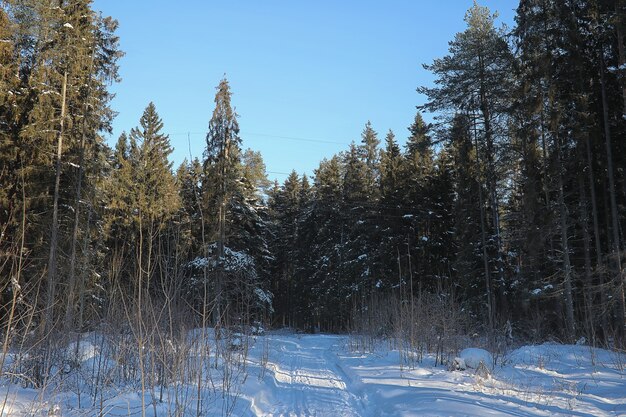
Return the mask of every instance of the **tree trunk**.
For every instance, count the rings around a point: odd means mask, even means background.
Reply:
[[[583,285],[583,295],[584,299],[587,333],[594,346],[596,345],[595,321],[593,306],[593,280],[591,254],[591,239],[589,231],[588,204],[583,174],[579,175],[579,191],[580,195],[579,208],[580,223],[583,234],[584,265],[585,277]]]
[[[487,296],[487,306],[489,333],[490,341],[493,342],[494,328],[494,301],[490,268],[489,265],[489,258],[487,248],[486,229],[485,212],[482,191],[482,185],[478,179],[476,179],[478,190],[481,226],[481,241],[485,279],[485,283]],[[476,168],[480,170],[480,164],[478,143],[478,139],[476,129],[476,120],[474,116],[473,121],[473,128],[476,156]]]
[[[575,328],[574,311],[572,289],[572,267],[571,265],[568,232],[567,208],[565,203],[563,179],[563,171],[564,169],[560,141],[556,137],[556,142],[558,157],[558,182],[559,192],[558,196],[559,212],[560,218],[562,255],[564,279],[565,313],[565,323],[568,341],[573,342],[575,335]]]
[[[620,82],[622,87],[623,109],[622,110],[624,115],[626,115],[626,55],[624,43],[624,35],[622,27],[625,23],[626,17],[625,15],[626,11],[626,5],[624,0],[617,0],[615,7],[616,7],[617,21],[615,25],[617,38],[618,52],[618,65],[620,78]]]
[[[479,57],[480,73],[480,80],[481,82],[479,95],[480,103],[480,109],[483,119],[485,133],[486,151],[486,178],[489,195],[492,214],[493,230],[496,249],[496,267],[499,284],[503,285],[505,281],[502,248],[499,213],[499,201],[497,191],[497,178],[495,162],[495,146],[492,127],[491,126],[491,114],[485,91],[484,82],[484,64],[481,56]]]
[[[70,255],[70,267],[68,280],[67,297],[67,304],[65,314],[65,326],[67,331],[71,330],[73,326],[74,316],[74,304],[76,281],[76,252],[78,237],[80,217],[80,207],[82,187],[82,182],[84,171],[84,159],[86,136],[86,120],[86,110],[83,114],[82,133],[80,145],[79,164],[77,178],[77,183],[75,192],[74,213],[74,217]]]
[[[414,306],[414,300],[413,279],[413,275],[411,259],[410,246],[410,233],[407,236],[407,251],[408,265],[410,284],[410,343],[411,349],[415,349],[416,344],[415,341],[415,329]]]
[[[600,228],[598,214],[597,202],[593,164],[591,144],[591,137],[588,133],[586,143],[586,153],[589,182],[592,216],[596,262],[596,271],[599,277],[600,298],[601,310],[600,315],[603,333],[603,337],[606,337],[608,328],[607,323],[607,317],[605,311],[607,307],[607,294],[605,289],[604,274],[604,263],[602,257],[602,247],[600,237]]]
[[[56,172],[53,202],[53,213],[48,264],[47,283],[47,295],[45,307],[43,330],[43,337],[47,338],[52,327],[53,312],[55,301],[55,296],[57,273],[57,260],[58,238],[59,227],[58,220],[58,205],[60,189],[61,163],[66,105],[67,79],[67,71],[64,71],[61,99],[60,127],[57,141],[56,164],[55,170]]]
[[[88,215],[85,234],[83,241],[83,251],[82,266],[78,286],[79,303],[78,310],[78,322],[77,326],[79,335],[83,328],[84,320],[85,298],[85,285],[87,272],[88,260],[87,253],[89,241],[91,221],[92,220],[93,208],[90,203],[88,210]]]
[[[226,131],[224,137],[224,142],[222,152],[223,159],[221,162],[221,171],[220,188],[221,196],[218,218],[217,263],[216,296],[215,320],[214,321],[216,327],[221,327],[223,316],[226,312],[222,310],[223,296],[225,277],[224,264],[225,260],[226,218],[227,195],[226,184],[226,167],[229,161],[230,141],[230,133]]]
[[[605,67],[604,58],[600,50],[600,71],[601,89],[606,150],[607,158],[607,173],[609,184],[609,193],[611,213],[612,245],[614,272],[615,276],[614,278],[617,295],[617,332],[621,343],[624,343],[626,320],[626,309],[624,295],[624,280],[621,266],[620,251],[620,244],[618,216],[616,199],[611,138],[608,103],[606,91],[605,72]]]

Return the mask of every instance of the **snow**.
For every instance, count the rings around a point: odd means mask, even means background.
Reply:
[[[98,348],[93,344],[89,341],[85,341],[81,340],[80,342],[71,342],[66,349],[67,355],[73,359],[79,362],[83,362],[93,358],[97,357],[98,353]]]
[[[273,295],[271,293],[264,291],[260,288],[255,288],[254,292],[258,298],[259,301],[268,305],[272,304]]]
[[[626,63],[624,63],[619,66],[620,67],[613,66],[607,67],[607,69],[608,71],[613,73],[626,70]]]
[[[476,347],[458,352],[459,359],[468,367],[450,371],[447,366],[436,366],[434,355],[426,355],[420,363],[406,364],[407,353],[389,349],[389,341],[379,343],[370,351],[357,351],[350,348],[356,345],[350,337],[338,335],[303,335],[287,330],[255,337],[235,333],[229,342],[232,363],[230,367],[223,361],[218,366],[209,358],[210,366],[204,367],[208,380],[201,388],[187,383],[174,383],[164,389],[160,399],[158,386],[145,392],[146,415],[161,417],[171,416],[196,416],[198,403],[203,405],[199,415],[208,416],[374,416],[612,416],[626,415],[626,355],[587,346],[550,344],[522,347],[501,357],[487,377],[471,367],[480,361],[493,363],[492,354]],[[79,372],[62,374],[62,383],[49,385],[45,390],[25,388],[4,378],[0,387],[0,398],[7,398],[0,410],[1,416],[141,416],[141,384],[137,381],[100,388],[93,394],[91,382],[98,364],[107,368],[111,381],[129,365],[113,353],[117,350],[103,342],[104,338],[96,334],[89,334],[67,347],[68,352],[78,352]],[[211,330],[196,329],[188,333],[187,340],[196,341],[207,334],[210,343],[217,343]],[[198,363],[199,346],[190,344],[185,363]],[[237,365],[237,358],[245,362],[245,367]]]
[[[456,357],[453,361],[452,365],[450,368],[450,370],[465,370],[467,369],[467,365],[465,363],[464,359],[459,357]]]
[[[226,246],[224,250],[223,267],[226,272],[236,272],[245,270],[252,271],[254,270],[254,259],[248,254],[246,252],[233,250]],[[209,257],[207,258],[200,257],[196,258],[188,264],[188,266],[199,269],[207,267],[214,268],[217,266],[217,262],[216,257],[212,255],[217,251],[217,244],[212,244],[208,246]]]
[[[531,294],[534,295],[540,295],[542,292],[553,289],[553,285],[549,284],[548,284],[541,288],[536,288],[531,291]]]
[[[460,352],[459,358],[460,357],[467,368],[478,369],[481,363],[488,368],[491,369],[493,368],[493,356],[487,351],[483,349],[475,348],[466,348]]]
[[[197,257],[189,263],[189,267],[190,266],[194,268],[201,269],[209,266],[209,260],[210,259]]]

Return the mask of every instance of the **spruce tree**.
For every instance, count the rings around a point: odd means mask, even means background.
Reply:
[[[449,133],[450,141],[449,149],[454,159],[454,192],[456,196],[454,203],[454,215],[453,225],[455,242],[451,248],[452,268],[457,278],[461,292],[460,296],[477,316],[485,312],[483,306],[487,306],[487,317],[483,316],[483,322],[488,323],[493,294],[488,290],[492,287],[490,282],[491,272],[481,234],[481,209],[479,197],[482,184],[476,164],[476,149],[473,143],[469,117],[463,114],[459,114],[455,117]]]
[[[70,313],[74,304],[81,304],[83,299],[78,293],[82,274],[77,274],[79,259],[89,255],[78,250],[80,238],[89,247],[95,236],[89,234],[88,219],[94,217],[92,201],[104,162],[103,141],[99,134],[110,127],[111,112],[108,106],[111,96],[107,89],[109,81],[117,81],[117,60],[121,55],[115,33],[116,25],[114,20],[96,15],[87,1],[61,2],[58,7],[50,7],[50,3],[38,0],[3,3],[2,16],[11,20],[9,39],[3,39],[2,48],[10,47],[12,63],[3,67],[2,82],[11,81],[2,91],[10,91],[11,109],[0,110],[0,120],[8,123],[3,130],[1,145],[3,155],[11,155],[2,179],[3,189],[13,196],[13,203],[21,199],[20,194],[27,197],[24,222],[29,230],[26,245],[36,261],[28,264],[29,276],[42,276],[45,267],[46,294],[38,300],[44,300],[41,330],[46,333],[60,321],[52,316],[63,317],[63,307]],[[62,284],[69,290],[58,295],[56,288]],[[73,319],[65,320],[71,328]]]
[[[315,171],[314,190],[315,199],[304,227],[305,236],[309,236],[311,274],[309,278],[309,285],[310,297],[307,305],[310,317],[306,319],[312,326],[321,324],[328,328],[339,326],[344,318],[341,313],[346,314],[344,301],[341,296],[344,292],[341,287],[342,278],[341,273],[343,249],[342,244],[345,240],[347,230],[343,220],[341,203],[343,194],[342,165],[338,156],[323,160]]]
[[[381,202],[385,205],[398,205],[400,197],[399,194],[400,190],[401,164],[402,162],[400,149],[397,143],[393,132],[390,129],[385,138],[385,147],[381,155],[381,179],[380,183],[381,193]]]
[[[214,284],[213,293],[215,305],[213,319],[216,326],[222,326],[224,322],[241,316],[242,309],[248,311],[251,303],[256,307],[266,307],[271,295],[263,293],[264,271],[268,271],[268,226],[264,207],[257,188],[266,181],[261,169],[264,165],[258,155],[251,154],[246,163],[242,163],[241,141],[236,113],[231,104],[231,93],[228,81],[223,78],[217,88],[214,111],[210,119],[203,164],[203,201],[206,225],[205,248],[205,257],[208,258]],[[238,257],[247,260],[233,269]]]
[[[402,179],[401,184],[404,196],[403,203],[405,209],[403,214],[404,224],[404,244],[409,249],[402,251],[411,257],[409,270],[408,260],[404,269],[418,277],[420,281],[415,287],[428,287],[433,288],[434,281],[430,280],[434,274],[434,265],[431,265],[432,257],[429,250],[431,234],[430,227],[431,222],[435,220],[433,216],[435,212],[433,193],[431,189],[434,171],[431,131],[431,127],[425,123],[420,113],[416,113],[413,124],[408,128],[410,135],[407,140],[402,161]]]
[[[291,326],[295,324],[295,316],[294,311],[299,302],[296,293],[296,283],[295,270],[297,266],[296,249],[296,243],[298,239],[299,231],[300,202],[301,194],[301,181],[296,172],[292,171],[276,194],[272,197],[271,208],[274,213],[275,229],[275,237],[272,247],[272,251],[274,255],[274,276],[272,288],[276,301],[275,306],[278,323]]]
[[[370,121],[368,121],[361,135],[361,144],[359,147],[359,152],[364,165],[365,184],[369,200],[374,201],[378,198],[378,193],[379,191],[377,185],[380,175],[379,168],[380,151],[378,147],[380,143],[375,130],[373,129]]]
[[[113,170],[109,183],[106,222],[108,234],[113,248],[129,268],[121,278],[122,289],[132,290],[135,297],[155,284],[157,277],[163,276],[163,264],[156,261],[161,256],[159,243],[166,237],[170,223],[180,206],[180,199],[169,156],[172,151],[168,136],[162,133],[163,123],[153,103],[149,103],[140,119],[138,127],[133,128],[128,136],[122,134],[117,143],[113,161]]]
[[[381,198],[378,207],[378,220],[380,227],[380,243],[375,252],[375,257],[380,265],[374,286],[377,290],[388,290],[394,285],[399,274],[397,256],[401,247],[405,249],[407,234],[410,229],[408,225],[413,215],[405,203],[407,190],[405,186],[406,174],[404,157],[393,133],[390,129],[385,139],[385,146],[381,155],[381,178],[380,182]]]
[[[163,227],[169,216],[176,211],[179,205],[179,200],[177,195],[175,181],[172,171],[172,162],[168,160],[172,150],[169,141],[169,137],[161,132],[163,128],[163,123],[157,112],[154,103],[149,103],[139,121],[140,126],[132,129],[129,134],[130,148],[130,162],[134,169],[133,178],[136,183],[137,207],[139,214],[144,216],[147,220],[157,222],[157,227]]]

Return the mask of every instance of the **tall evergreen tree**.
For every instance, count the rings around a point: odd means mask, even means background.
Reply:
[[[276,320],[283,325],[295,325],[295,308],[301,300],[296,295],[296,284],[295,270],[297,266],[298,259],[296,255],[300,216],[301,181],[296,172],[292,171],[286,179],[283,185],[273,197],[270,203],[271,209],[274,213],[275,225],[275,238],[271,249],[275,256],[274,265],[274,278],[272,288],[276,300],[275,307],[277,315]]]
[[[378,147],[380,142],[374,129],[373,129],[370,121],[368,121],[361,135],[361,144],[359,148],[359,152],[364,165],[363,169],[365,178],[365,184],[369,200],[375,201],[378,197],[378,191],[377,184],[380,176],[379,169],[380,151]]]
[[[309,214],[303,226],[303,232],[307,238],[310,249],[310,262],[311,268],[308,280],[310,296],[307,306],[310,315],[307,319],[309,325],[322,324],[326,327],[331,328],[341,325],[341,310],[344,305],[340,290],[342,259],[343,251],[342,244],[345,238],[346,229],[342,219],[342,210],[341,206],[343,190],[342,167],[338,155],[332,158],[323,160],[315,171],[314,190],[314,200]]]
[[[172,171],[172,162],[168,159],[172,151],[167,134],[162,133],[163,123],[153,103],[149,103],[140,119],[138,127],[132,128],[128,137],[122,134],[117,143],[113,161],[113,169],[108,188],[108,209],[105,219],[108,233],[115,256],[124,261],[126,275],[118,277],[122,290],[134,290],[125,294],[138,294],[157,284],[156,279],[166,275],[161,243],[167,239],[172,220],[181,204],[175,177]]]
[[[204,171],[205,177],[203,194],[206,202],[207,215],[210,221],[208,241],[217,241],[215,254],[217,267],[216,276],[216,305],[214,321],[217,326],[221,323],[224,306],[224,293],[225,279],[224,262],[228,223],[227,218],[229,201],[235,193],[239,185],[238,180],[240,176],[240,149],[241,141],[237,119],[237,115],[231,105],[231,98],[232,94],[227,80],[223,79],[217,88],[215,99],[215,108],[209,124],[209,131],[206,138],[206,149],[204,155]]]
[[[10,42],[2,44],[12,46],[12,64],[2,69],[11,69],[11,83],[10,90],[11,110],[1,116],[8,124],[2,135],[2,154],[11,156],[1,182],[14,202],[9,204],[8,218],[16,218],[11,212],[23,195],[27,197],[24,222],[28,231],[26,245],[35,262],[28,262],[29,277],[40,277],[46,269],[45,292],[43,310],[42,333],[52,329],[60,320],[63,307],[68,311],[77,299],[77,286],[82,275],[76,272],[79,255],[78,240],[90,243],[97,235],[90,235],[87,221],[93,214],[92,199],[102,172],[104,145],[99,132],[109,130],[112,113],[109,106],[108,82],[117,80],[117,61],[121,54],[115,33],[116,21],[96,15],[88,1],[59,2],[58,7],[50,7],[50,3],[38,0],[25,0],[2,3],[11,21]],[[56,289],[62,283],[69,290],[64,294],[57,294]],[[30,281],[26,287],[36,284]]]
[[[455,217],[453,223],[455,242],[452,253],[452,268],[455,273],[461,292],[460,296],[464,299],[471,310],[478,316],[482,315],[483,322],[488,323],[493,294],[489,292],[491,275],[489,261],[485,255],[486,248],[482,239],[480,198],[482,182],[479,176],[479,169],[476,164],[476,149],[473,143],[470,124],[470,118],[463,114],[458,114],[453,121],[450,131],[450,151],[454,159],[454,192],[456,196],[454,204]]]
[[[435,282],[427,282],[429,278],[433,278],[436,274],[431,265],[432,258],[429,250],[431,234],[430,225],[435,220],[433,216],[435,212],[434,200],[431,188],[435,168],[433,158],[431,131],[431,127],[425,123],[420,113],[417,113],[412,124],[408,129],[410,134],[406,144],[402,167],[402,186],[403,190],[406,221],[405,233],[405,240],[410,241],[407,252],[411,259],[410,274],[417,276],[420,281],[415,287],[430,286]],[[420,260],[416,259],[417,253],[421,253]],[[404,268],[409,269],[408,265]]]
[[[499,182],[504,175],[498,169],[497,161],[501,156],[507,126],[506,121],[510,106],[509,98],[511,93],[513,57],[505,40],[503,32],[494,26],[495,16],[485,7],[478,6],[476,2],[466,15],[467,30],[455,35],[454,40],[450,42],[449,55],[434,61],[432,65],[424,66],[437,76],[436,88],[419,87],[418,91],[426,95],[429,100],[422,108],[433,111],[447,110],[468,112],[476,118],[476,125],[479,130],[481,147],[479,150],[481,163],[484,167],[484,183],[486,187],[489,206],[490,222],[489,242],[493,242],[493,248],[490,252],[497,284],[501,289],[505,285],[500,214]]]
[[[228,81],[224,78],[218,86],[215,98],[215,108],[209,123],[204,159],[203,198],[207,224],[205,242],[209,245],[205,249],[205,257],[210,259],[211,273],[214,279],[214,323],[219,326],[241,314],[243,309],[248,310],[252,302],[257,307],[266,307],[272,297],[261,289],[262,274],[260,270],[267,270],[270,256],[267,249],[268,227],[260,209],[259,186],[265,180],[260,168],[264,166],[258,155],[251,154],[246,163],[242,163],[241,141],[236,113],[231,104],[231,93]]]
[[[154,103],[149,103],[140,119],[140,127],[132,128],[129,135],[130,149],[130,161],[134,169],[133,177],[137,188],[135,192],[137,196],[136,207],[140,214],[151,220],[158,221],[161,228],[163,222],[177,210],[179,203],[175,181],[172,171],[172,162],[168,160],[172,152],[168,136],[162,133],[163,123],[157,112]]]

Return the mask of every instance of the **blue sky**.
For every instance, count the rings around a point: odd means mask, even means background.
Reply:
[[[231,1],[189,0],[176,3],[163,0],[94,0],[94,8],[119,20],[121,46],[127,55],[120,61],[122,82],[111,87],[116,94],[112,106],[119,114],[114,123],[113,144],[121,132],[135,126],[149,101],[154,101],[175,150],[172,157],[176,166],[191,155],[201,157],[204,147],[205,134],[214,104],[215,88],[225,73],[231,85],[234,105],[238,111],[243,147],[261,151],[271,179],[283,180],[292,169],[312,175],[320,160],[347,148],[351,140],[358,142],[365,123],[370,120],[381,141],[389,129],[393,130],[399,142],[404,143],[417,106],[425,100],[414,91],[419,85],[431,85],[433,78],[421,65],[447,53],[448,43],[456,33],[465,29],[464,14],[473,0],[408,1],[325,1],[251,0]],[[479,3],[500,12],[500,20],[512,26],[516,2],[509,0],[484,0]]]

